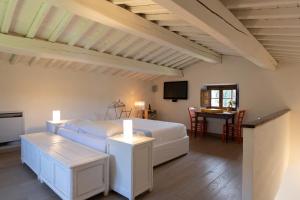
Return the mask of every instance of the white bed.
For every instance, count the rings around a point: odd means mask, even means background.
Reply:
[[[185,125],[177,123],[141,119],[133,118],[133,127],[134,131],[144,135],[149,136],[155,138],[154,145],[153,153],[154,157],[154,166],[158,165],[182,155],[189,153],[189,138],[188,138]],[[70,139],[74,141],[90,147],[102,152],[106,152],[106,138],[118,134],[122,133],[122,120],[102,121],[89,121],[83,120],[81,121],[76,121],[75,126],[72,124],[67,124],[58,129],[58,134],[66,138]]]

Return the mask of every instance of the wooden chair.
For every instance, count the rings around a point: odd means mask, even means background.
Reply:
[[[226,134],[228,133],[228,137],[229,136],[231,135],[232,139],[236,141],[238,143],[242,143],[242,125],[245,114],[245,110],[241,110],[238,112],[237,119],[237,120],[235,124],[230,123],[228,126],[229,130],[228,131],[227,133],[226,127],[226,126],[224,123],[222,137],[222,141],[224,142],[226,138]]]
[[[195,114],[196,108],[194,107],[189,107],[188,109],[190,120],[191,134],[194,133],[196,137],[197,133],[197,130],[201,131],[200,132],[200,134],[202,134],[206,133],[207,127],[207,126],[204,120],[199,120],[198,123],[198,127],[196,127],[196,112]]]

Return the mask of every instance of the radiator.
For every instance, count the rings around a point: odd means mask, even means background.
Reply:
[[[24,134],[24,126],[23,113],[21,112],[10,112],[8,113],[0,113],[0,143],[10,142],[15,141],[20,139],[20,135]]]

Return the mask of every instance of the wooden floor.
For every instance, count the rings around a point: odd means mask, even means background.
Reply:
[[[145,193],[136,198],[138,199],[153,200],[192,200],[196,199],[207,200],[241,200],[242,178],[242,146],[233,143],[225,144],[221,143],[219,139],[213,138],[195,138],[191,137],[190,142],[190,153],[187,155],[167,163],[155,168],[154,173],[154,190],[150,193]],[[32,173],[30,169],[20,163],[20,155],[19,151],[0,153],[0,199],[7,200],[54,200],[59,199],[46,185],[38,182],[36,176]],[[90,200],[96,200],[100,199],[109,200],[127,199],[113,192],[112,192],[106,197],[99,195],[91,198]]]

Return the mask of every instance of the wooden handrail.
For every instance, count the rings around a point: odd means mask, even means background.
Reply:
[[[244,128],[256,128],[258,126],[262,125],[279,117],[285,114],[291,110],[287,108],[282,110],[281,110],[265,116],[263,117],[259,117],[255,120],[251,122],[245,123],[241,126]]]

